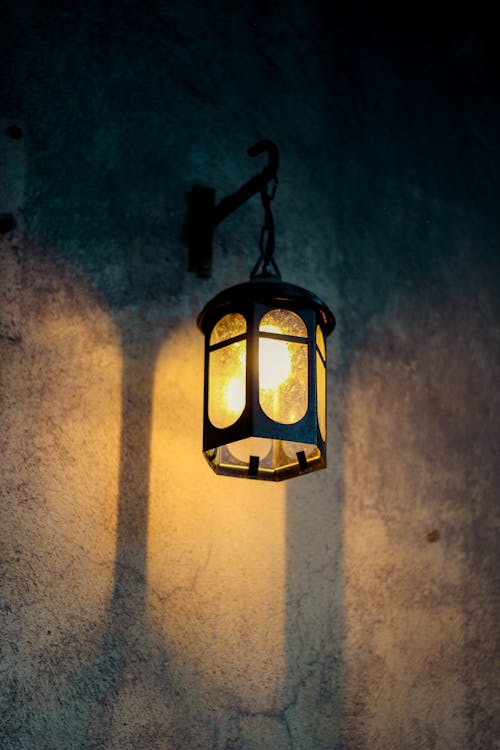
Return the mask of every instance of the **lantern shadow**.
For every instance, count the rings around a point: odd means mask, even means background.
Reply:
[[[71,717],[74,721],[72,740],[76,747],[108,748],[117,744],[117,724],[128,725],[127,714],[130,709],[130,685],[138,665],[142,665],[141,682],[145,682],[145,672],[154,683],[159,694],[167,691],[171,678],[168,674],[168,656],[160,633],[152,628],[148,619],[147,600],[147,547],[152,405],[155,364],[161,336],[148,335],[142,326],[133,327],[117,315],[122,346],[121,414],[115,542],[111,595],[104,617],[104,627],[100,645],[74,680],[78,701],[85,707],[78,717]],[[136,696],[138,702],[146,699],[140,690]],[[139,740],[137,729],[134,735]],[[147,739],[146,734],[139,739]]]
[[[341,432],[341,397],[338,388],[329,405],[328,430],[328,469],[288,481],[286,491],[286,597],[285,642],[285,687],[288,704],[286,713],[287,725],[299,747],[310,747],[314,741],[317,747],[341,747],[343,728],[342,724],[344,667],[343,648],[344,631],[343,616],[344,577],[343,572],[343,497],[342,458],[338,450]]]
[[[194,410],[201,416],[201,388],[193,395],[185,382],[175,395],[171,389],[192,357],[193,337],[201,337],[191,324],[191,343],[161,325],[153,330],[117,315],[122,344],[122,401],[118,493],[112,593],[105,616],[105,628],[98,652],[76,680],[82,701],[89,705],[89,695],[99,696],[91,731],[82,727],[81,733],[97,747],[108,747],[119,741],[127,748],[146,737],[137,721],[127,719],[127,712],[137,711],[137,704],[149,694],[147,710],[154,714],[157,728],[151,730],[151,747],[157,740],[159,725],[175,746],[203,747],[209,733],[221,738],[234,730],[235,721],[244,737],[264,731],[253,723],[267,720],[265,705],[271,705],[273,731],[285,735],[277,707],[282,695],[284,636],[280,614],[284,612],[284,526],[283,511],[285,488],[280,484],[242,482],[217,478],[204,463],[199,444],[193,453],[192,439],[179,435],[177,461],[170,442],[179,432],[180,407],[167,408],[172,397],[182,400],[189,430],[201,436],[201,420],[193,427]],[[232,624],[233,632],[217,631],[218,612]],[[242,639],[237,634],[247,620],[252,632]],[[130,733],[121,729],[118,715],[131,724]],[[215,530],[210,529],[210,506],[216,517]],[[245,645],[241,652],[231,650],[231,641]],[[206,580],[202,581],[212,555],[215,560]],[[161,370],[161,351],[167,352],[166,369]],[[158,381],[167,380],[161,387],[164,398],[157,399]],[[213,703],[210,712],[203,710],[209,694]],[[209,655],[204,645],[213,631]],[[257,487],[262,488],[261,499],[254,497]],[[238,696],[236,709],[230,691]],[[158,476],[169,473],[169,482]]]

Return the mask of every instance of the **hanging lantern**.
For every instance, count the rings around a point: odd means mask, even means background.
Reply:
[[[248,282],[224,290],[208,303],[198,317],[198,325],[205,337],[204,411],[203,453],[216,474],[277,481],[324,468],[326,464],[326,338],[334,328],[336,320],[326,304],[307,290],[282,281],[274,257],[274,227],[270,206],[275,190],[267,194],[267,182],[276,178],[277,149],[270,141],[263,141],[249,150],[255,154],[267,148],[275,158],[275,168],[261,173],[259,185],[265,212],[265,220],[260,243],[260,256]],[[204,238],[214,226],[208,226]],[[207,275],[205,262],[202,275]],[[207,197],[213,202],[213,192]],[[240,198],[246,186],[239,191]]]
[[[205,336],[205,373],[203,450],[206,458],[216,473],[257,479],[280,480],[326,467],[326,357],[325,338],[334,328],[334,318],[324,303],[305,290],[274,278],[257,278],[224,291],[207,304],[198,319],[198,324]]]

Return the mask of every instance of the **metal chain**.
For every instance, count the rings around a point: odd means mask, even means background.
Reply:
[[[261,230],[259,241],[260,256],[253,269],[250,277],[254,279],[257,275],[262,276],[276,275],[280,278],[282,278],[274,257],[275,242],[274,221],[270,205],[275,196],[278,182],[277,177],[274,177],[274,184],[269,195],[267,183],[261,190],[261,197],[264,210],[264,224]],[[274,269],[274,273],[268,269],[270,265]]]

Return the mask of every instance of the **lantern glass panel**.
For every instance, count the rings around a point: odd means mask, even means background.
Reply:
[[[325,359],[326,353],[324,337],[320,327],[317,325],[316,334],[317,349],[316,354],[317,388],[318,421],[321,437],[326,442],[326,372]]]
[[[234,338],[246,334],[246,320],[240,313],[230,313],[222,318],[216,325],[211,333],[209,346],[219,345],[209,352],[208,416],[210,421],[216,428],[223,429],[233,424],[243,412],[246,401],[246,337],[235,342]]]
[[[211,346],[222,341],[225,341],[241,334],[246,334],[247,326],[245,318],[239,313],[231,313],[224,316],[217,322],[212,331],[210,336],[209,345]]]
[[[271,452],[273,440],[267,438],[251,437],[245,439],[233,442],[227,446],[231,455],[236,459],[237,463],[248,467],[250,456],[258,456],[260,461],[264,462]]]
[[[324,467],[324,461],[321,452],[317,446],[313,444],[263,438],[252,437],[235,441],[206,452],[206,456],[214,469],[219,473],[234,476],[240,476],[279,481],[301,473],[305,470],[309,471]],[[251,473],[252,460],[255,462],[255,473]]]
[[[265,314],[260,321],[259,330],[259,399],[262,410],[270,419],[283,424],[292,424],[299,421],[306,413],[308,404],[307,328],[301,318],[293,312],[283,309],[274,309]]]
[[[317,347],[323,358],[326,362],[326,349],[324,336],[320,326],[318,325],[316,328],[316,343]]]
[[[281,441],[283,451],[287,458],[295,462],[297,461],[297,454],[304,452],[305,457],[310,460],[311,459],[320,458],[320,452],[317,446],[313,444],[289,441]]]

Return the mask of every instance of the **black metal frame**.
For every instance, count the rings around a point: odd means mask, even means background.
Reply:
[[[187,212],[185,228],[185,233],[189,248],[189,257],[188,270],[196,272],[199,277],[206,278],[211,277],[213,231],[215,227],[254,195],[265,190],[268,183],[273,180],[277,181],[277,174],[279,163],[279,155],[277,147],[272,141],[265,139],[260,141],[248,149],[248,155],[255,157],[267,151],[268,157],[268,163],[264,169],[245,183],[241,188],[234,193],[222,199],[219,204],[215,204],[215,189],[210,187],[194,186],[187,196]]]

